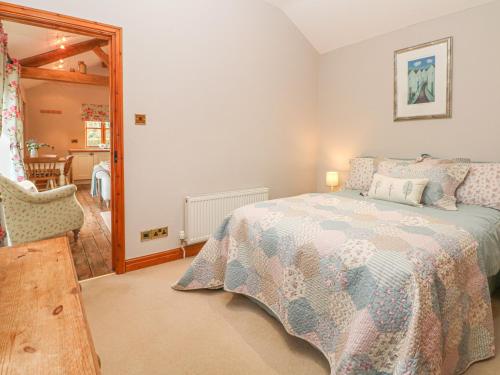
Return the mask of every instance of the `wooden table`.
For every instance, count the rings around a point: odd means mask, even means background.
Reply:
[[[49,374],[100,374],[99,360],[96,354],[83,307],[79,286],[71,257],[70,249],[67,237],[62,237],[8,248],[0,248],[0,375]]]

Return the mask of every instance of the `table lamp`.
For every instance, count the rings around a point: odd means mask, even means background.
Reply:
[[[332,192],[335,190],[333,189],[339,185],[339,176],[338,172],[334,171],[331,171],[326,173],[326,186],[329,186]]]

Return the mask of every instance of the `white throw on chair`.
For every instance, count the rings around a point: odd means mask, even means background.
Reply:
[[[91,186],[91,192],[90,192],[93,197],[98,196],[101,204],[102,204],[103,200],[108,208],[109,208],[111,197],[111,188],[110,167],[109,162],[102,162],[94,166],[92,177]]]
[[[110,176],[107,172],[103,171],[98,171],[100,172],[96,172],[96,178],[98,181],[98,193],[100,196],[100,200],[105,202],[107,208],[108,206],[109,209],[109,205],[111,198],[111,183]]]
[[[76,197],[76,185],[68,185],[39,193],[34,184],[28,181],[18,183],[0,175],[0,194],[1,198],[0,213],[7,233],[8,245],[14,245],[38,240],[73,231],[76,239],[84,221],[84,212]]]

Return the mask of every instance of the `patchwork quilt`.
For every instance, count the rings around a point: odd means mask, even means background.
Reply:
[[[281,322],[288,332],[307,341],[318,348],[328,358],[332,374],[458,374],[464,372],[471,363],[494,356],[493,318],[486,276],[477,255],[477,244],[473,236],[464,229],[432,217],[405,210],[391,209],[366,199],[353,199],[331,194],[307,194],[296,197],[258,203],[238,209],[229,216],[206,244],[187,271],[173,288],[180,290],[218,288],[252,297],[266,306]]]

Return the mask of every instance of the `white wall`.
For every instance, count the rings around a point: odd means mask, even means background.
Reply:
[[[347,170],[349,158],[364,155],[402,157],[412,158],[422,153],[427,153],[441,157],[469,157],[478,161],[500,161],[500,76],[499,72],[500,50],[499,46],[500,32],[500,0],[486,5],[423,23],[331,52],[321,57],[319,87],[320,129],[321,138],[319,154],[318,189],[324,190],[324,174],[328,169]],[[393,123],[393,58],[395,50],[442,38],[454,36],[453,67],[453,115],[452,119],[402,122]]]
[[[65,156],[69,148],[85,148],[85,134],[84,123],[81,119],[81,110],[82,104],[109,104],[109,88],[105,86],[82,85],[58,82],[47,82],[27,89],[25,93],[26,101],[24,135],[25,140],[33,138],[40,142],[50,144],[55,149],[44,148],[40,150],[40,154],[56,154],[60,156]],[[43,109],[60,110],[62,114],[40,113]],[[79,143],[71,143],[71,139],[76,139]]]
[[[317,139],[317,73],[318,55],[282,12],[261,0],[172,0],[164,1],[144,0],[140,3],[120,0],[96,0],[78,1],[56,0],[23,0],[16,3],[121,26],[124,32],[123,55],[124,59],[126,259],[178,247],[177,234],[183,224],[183,198],[187,195],[261,186],[270,187],[272,197],[286,196],[315,190]],[[139,243],[140,230],[169,225],[170,235],[167,239]],[[145,113],[148,117],[148,126],[134,127],[133,113]]]

